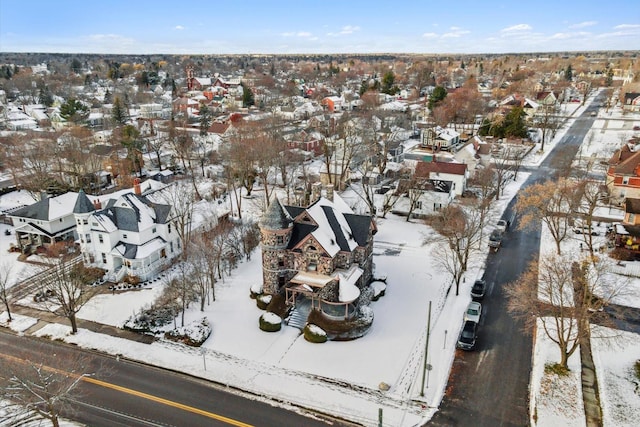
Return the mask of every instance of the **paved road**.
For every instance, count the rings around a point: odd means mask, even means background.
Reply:
[[[129,427],[170,426],[303,426],[320,427],[329,425],[318,419],[311,418],[254,400],[251,396],[242,397],[206,381],[124,360],[117,360],[110,356],[90,352],[71,346],[47,340],[41,340],[0,331],[0,356],[9,355],[31,360],[38,360],[38,354],[56,354],[56,358],[64,359],[68,354],[81,352],[89,355],[89,366],[86,373],[96,373],[86,381],[82,381],[78,387],[79,395],[75,414],[64,414],[70,418],[93,427],[108,427],[125,426]],[[342,425],[335,422],[330,425]]]
[[[457,351],[450,376],[445,396],[439,410],[427,426],[517,427],[529,425],[529,383],[532,361],[532,337],[524,333],[521,323],[507,312],[503,286],[519,277],[533,257],[538,255],[540,244],[540,224],[535,229],[517,230],[517,219],[505,236],[502,247],[498,252],[489,255],[484,276],[488,285],[488,291],[483,301],[483,317],[479,326],[477,349],[472,352]],[[575,120],[565,135],[537,170],[533,172],[522,188],[555,176],[558,170],[567,169],[566,159],[573,158],[596,117],[590,116],[591,111],[597,111],[597,107],[588,107],[582,115]],[[511,218],[515,198],[507,208],[503,218]],[[601,94],[591,105],[599,105],[604,98]]]

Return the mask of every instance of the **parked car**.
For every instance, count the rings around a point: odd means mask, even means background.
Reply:
[[[633,127],[633,130],[636,131],[640,130],[640,126],[637,125]]]
[[[504,233],[505,232],[506,232],[509,226],[508,222],[506,220],[502,220],[502,219],[498,221],[496,225],[496,229],[497,229]]]
[[[469,304],[465,312],[463,320],[467,320],[479,323],[482,311],[482,304],[476,301],[469,302]]]
[[[479,279],[474,282],[474,283],[471,290],[471,296],[475,299],[482,299],[484,296],[486,287],[486,283],[484,279]]]
[[[475,347],[477,330],[477,323],[472,321],[467,320],[464,323],[457,342],[457,348],[465,350],[471,350]]]
[[[578,224],[573,227],[573,230],[575,234],[589,234],[589,228],[586,224],[582,225]],[[592,226],[590,234],[593,236],[597,236],[600,234],[595,230],[593,228]]]

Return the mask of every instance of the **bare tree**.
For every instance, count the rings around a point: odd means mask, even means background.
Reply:
[[[540,221],[547,226],[556,244],[557,255],[561,255],[561,242],[566,238],[569,227],[569,218],[571,213],[575,211],[576,203],[575,183],[564,178],[557,181],[549,181],[532,185],[523,190],[518,197],[515,207],[520,216],[520,228],[534,227]]]
[[[9,281],[12,276],[13,278],[12,271],[13,267],[10,263],[6,262],[2,262],[0,265],[0,300],[4,305],[6,309],[9,323],[13,320],[12,318],[10,306],[10,297],[8,293],[9,286],[10,282]]]
[[[510,149],[503,148],[501,153],[498,155],[493,157],[492,165],[495,173],[497,186],[495,196],[497,201],[502,194],[507,183],[515,177],[514,170],[511,160],[509,159],[510,155]],[[504,147],[506,146],[502,145],[500,146]]]
[[[478,221],[478,214],[476,210],[468,209],[455,205],[449,205],[439,211],[439,214],[428,218],[426,222],[433,228],[436,233],[425,238],[425,243],[436,243],[436,248],[433,252],[436,264],[444,271],[450,274],[456,286],[456,295],[458,295],[460,280],[467,269],[472,255],[477,249],[477,243],[481,235],[482,224]]]
[[[497,180],[495,170],[492,164],[490,166],[477,170],[469,182],[469,186],[473,191],[476,198],[473,208],[477,211],[478,220],[481,226],[478,242],[479,246],[481,244],[482,236],[482,226],[486,224],[488,215],[495,199],[495,194],[497,191]]]
[[[79,258],[68,252],[69,247],[64,241],[52,245],[48,248],[49,270],[43,276],[41,280],[40,293],[43,299],[44,306],[51,312],[55,314],[60,314],[69,320],[74,335],[78,331],[76,315],[85,304],[98,292],[99,288],[91,284],[104,275],[104,269],[92,267],[85,267]]]
[[[183,250],[183,259],[186,259],[188,255],[188,243],[191,237],[193,216],[195,212],[195,195],[190,186],[183,181],[178,181],[173,184],[165,188],[157,194],[157,198],[171,207],[171,212],[168,220],[174,225],[180,239]]]
[[[166,292],[167,295],[173,303],[179,304],[181,311],[181,326],[184,326],[185,312],[191,302],[194,302],[198,300],[197,287],[197,281],[195,277],[199,274],[194,269],[194,265],[187,262],[181,262],[177,264],[178,276],[171,279],[167,285]]]
[[[39,417],[50,421],[54,427],[58,427],[60,414],[74,412],[74,402],[78,395],[77,385],[88,373],[88,359],[81,355],[59,355],[50,352],[46,347],[38,355],[38,361],[30,360],[28,356],[19,355],[13,356],[0,356],[0,398],[15,402],[25,413],[15,415],[19,417],[33,412]]]
[[[560,351],[560,366],[568,370],[568,360],[589,333],[589,328],[579,327],[580,322],[592,323],[596,322],[602,324],[607,318],[602,309],[611,303],[613,298],[622,295],[626,286],[624,281],[615,280],[608,272],[608,260],[601,259],[594,264],[585,259],[580,262],[576,262],[576,254],[567,254],[559,255],[549,253],[530,263],[526,271],[514,282],[506,286],[509,310],[516,316],[524,320],[526,330],[532,331],[539,320],[547,337],[557,345]]]
[[[578,200],[577,212],[581,215],[582,223],[585,227],[582,228],[581,237],[586,246],[587,250],[592,254],[594,253],[593,241],[594,225],[594,217],[596,209],[604,203],[608,196],[606,186],[599,182],[585,179],[579,182],[576,188],[576,197]]]

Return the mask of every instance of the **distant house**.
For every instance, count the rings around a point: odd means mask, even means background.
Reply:
[[[419,176],[426,177],[433,180],[438,180],[451,181],[453,187],[452,189],[456,196],[461,196],[466,189],[466,186],[469,172],[466,164],[451,162],[444,162],[435,160],[431,162],[418,162],[416,165],[416,169],[415,174]]]
[[[640,255],[640,198],[626,198],[624,201],[624,208],[625,212],[623,221],[613,225],[613,238],[616,246],[634,252],[638,255]]]
[[[624,146],[615,152],[608,162],[608,167],[606,180],[606,184],[609,192],[611,203],[621,205],[626,198],[640,198],[640,151],[632,151],[629,145],[625,144]]]
[[[624,94],[623,105],[623,110],[626,112],[640,112],[640,93],[636,92],[629,92]]]
[[[460,142],[460,134],[452,129],[437,126],[435,127],[428,127],[421,130],[421,143],[422,147],[428,147],[435,151],[438,150],[447,150],[445,151],[453,150]]]
[[[415,178],[410,180],[400,180],[397,189],[392,189],[385,194],[385,198],[394,197],[399,196],[396,201],[391,211],[392,213],[405,216],[411,212],[411,218],[423,218],[436,212],[449,205],[455,199],[454,186],[451,181],[425,178]],[[397,192],[394,196],[393,192]]]

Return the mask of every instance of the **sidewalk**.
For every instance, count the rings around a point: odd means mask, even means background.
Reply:
[[[77,318],[77,324],[78,328],[82,328],[90,331],[115,337],[122,338],[146,344],[150,344],[156,340],[153,336],[141,334],[112,326]],[[48,311],[39,310],[32,308],[19,305],[14,305],[12,308],[12,313],[20,314],[26,316],[38,319],[38,323],[25,331],[25,335],[30,335],[47,324],[55,323],[68,325],[68,320],[64,317],[55,314]]]

